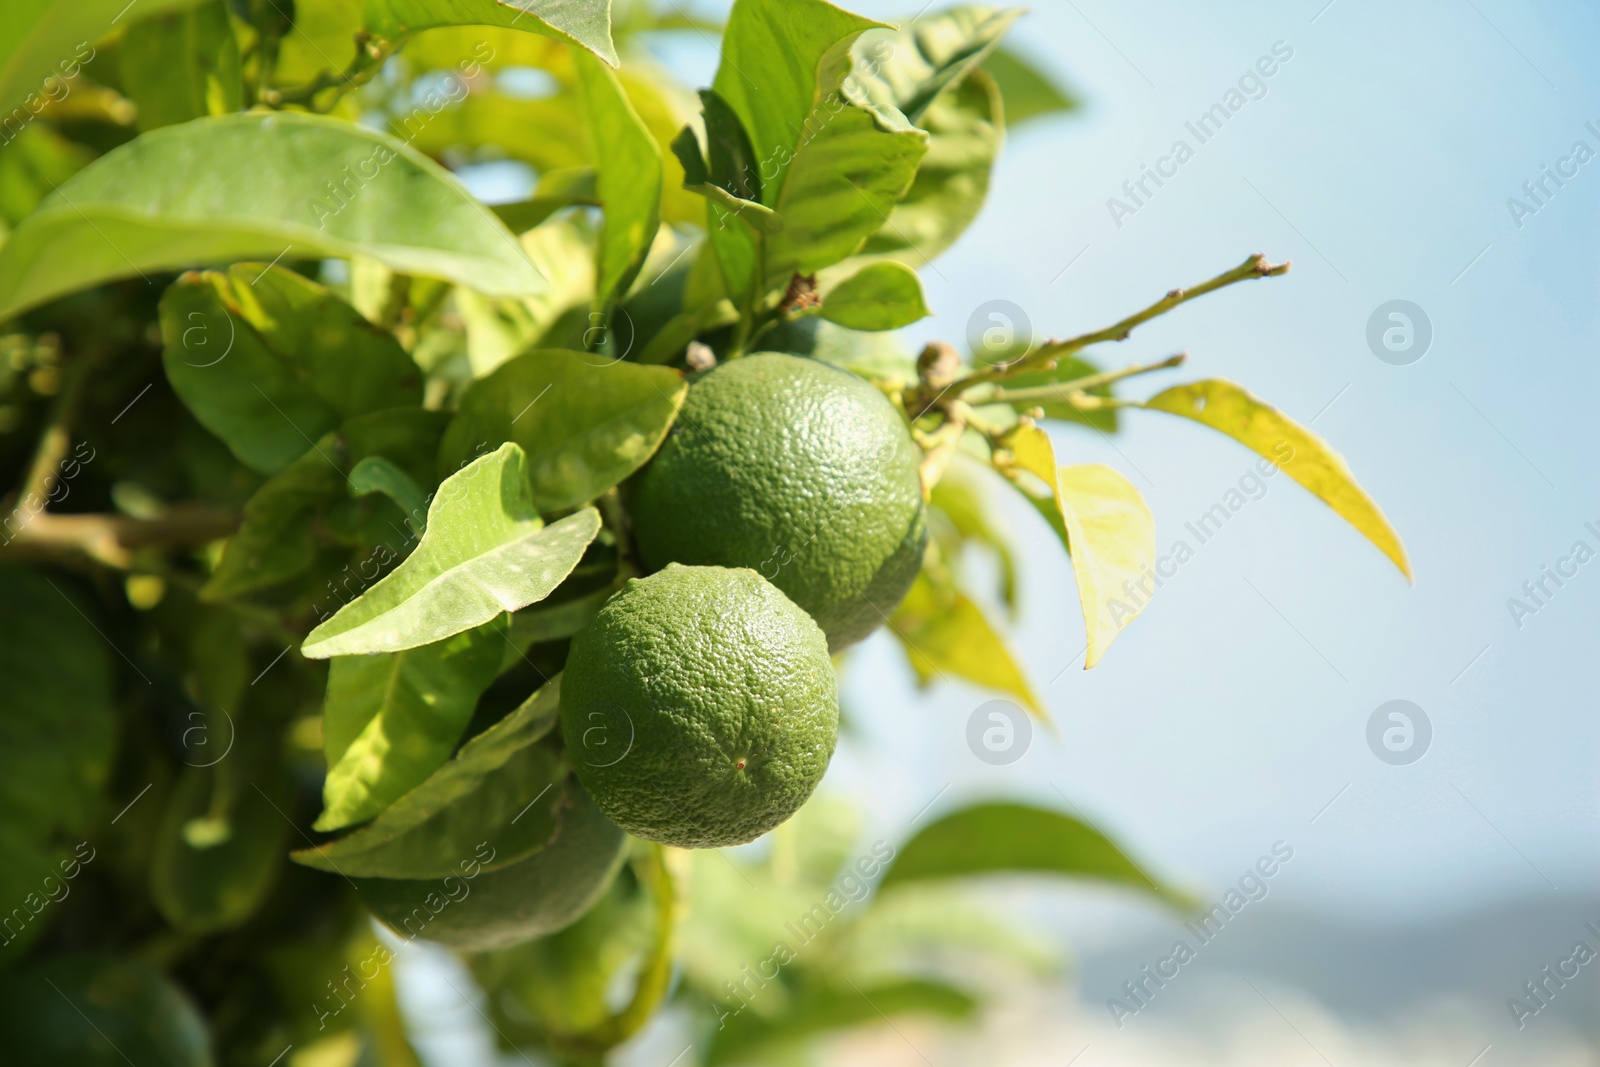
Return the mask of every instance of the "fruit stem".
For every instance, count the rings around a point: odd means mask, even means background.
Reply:
[[[1134,328],[1191,300],[1238,282],[1281,275],[1289,270],[1291,263],[1269,264],[1263,255],[1255,253],[1238,266],[1188,289],[1175,289],[1142,310],[1106,328],[1062,341],[1047,342],[1014,361],[989,367],[967,376],[955,385],[960,391],[1038,368],[1049,361],[1098,343],[1125,340]]]

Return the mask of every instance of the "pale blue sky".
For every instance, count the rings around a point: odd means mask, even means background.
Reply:
[[[1043,3],[1013,31],[1014,44],[1087,100],[1080,114],[1032,123],[1013,134],[978,225],[924,276],[936,315],[908,335],[960,339],[970,312],[991,298],[1023,306],[1040,333],[1063,334],[1108,323],[1175,286],[1196,283],[1256,251],[1295,261],[1289,276],[1236,288],[1185,307],[1098,355],[1107,363],[1141,361],[1188,349],[1191,366],[1148,385],[1210,375],[1235,379],[1326,435],[1385,509],[1409,546],[1418,581],[1411,589],[1377,552],[1288,479],[1276,479],[1185,566],[1094,672],[1060,671],[1083,644],[1069,568],[1031,512],[1006,509],[1029,558],[1015,643],[1062,728],[1013,767],[987,768],[966,751],[962,729],[983,694],[948,687],[917,697],[893,647],[881,637],[859,655],[846,688],[866,738],[846,743],[830,784],[863,797],[888,826],[903,826],[948,783],[933,810],[992,791],[1082,806],[1155,868],[1210,890],[1280,837],[1299,847],[1295,877],[1281,892],[1310,906],[1393,919],[1468,907],[1490,898],[1600,886],[1593,640],[1600,630],[1600,562],[1591,563],[1518,631],[1504,601],[1570,547],[1600,515],[1591,414],[1596,407],[1596,228],[1600,161],[1589,163],[1518,229],[1505,202],[1582,139],[1600,151],[1600,73],[1588,55],[1600,18],[1584,5],[1455,0],[1403,5],[1354,1],[1210,5]],[[1244,449],[1183,421],[1132,412],[1115,444],[1070,428],[1056,434],[1062,461],[1109,463],[1130,476],[1151,501],[1163,550],[1251,467]],[[1119,229],[1105,203],[1176,140],[1278,41],[1294,52],[1246,105]],[[1366,320],[1380,303],[1399,297],[1423,307],[1435,334],[1425,359],[1403,368],[1379,362],[1365,344]],[[1432,749],[1412,766],[1384,765],[1365,746],[1365,722],[1381,702],[1412,699],[1433,721]],[[689,40],[673,53],[683,70],[708,79],[715,53]],[[886,18],[905,13],[896,4],[856,3],[856,10]]]

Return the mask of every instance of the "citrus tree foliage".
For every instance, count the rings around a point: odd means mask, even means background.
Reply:
[[[890,333],[931,314],[918,273],[958,239],[982,208],[1007,125],[1072,109],[1071,98],[1001,42],[1022,12],[969,6],[926,12],[900,29],[817,0],[736,0],[725,26],[623,0],[37,0],[0,13],[0,454],[8,479],[0,538],[0,661],[0,1018],[21,1063],[417,1064],[392,988],[396,937],[472,945],[467,958],[501,1042],[575,1063],[600,1063],[664,1009],[678,1011],[695,1037],[683,1063],[771,1062],[824,1033],[909,1012],[961,1020],[980,1007],[989,962],[1042,974],[1055,963],[971,902],[971,879],[1005,873],[1096,881],[1177,909],[1189,901],[1078,816],[1000,800],[934,813],[909,839],[865,841],[848,810],[822,796],[772,833],[761,858],[715,856],[627,838],[588,804],[558,712],[568,644],[643,565],[631,535],[630,489],[673,432],[706,368],[767,350],[825,362],[871,382],[913,442],[929,537],[921,571],[886,623],[922,684],[959,680],[1048,713],[988,603],[1014,604],[1020,561],[995,502],[1016,492],[1070,556],[1085,629],[1057,642],[1092,668],[1150,601],[1156,523],[1128,476],[1073,457],[1077,432],[1112,433],[1149,411],[1227,435],[1308,489],[1410,576],[1402,542],[1329,444],[1240,385],[1212,378],[1127,397],[1127,381],[1183,362],[1102,369],[1111,347],[1144,322],[1220,287],[1284,273],[1260,255],[1110,324],[992,356],[934,344],[913,358]],[[721,65],[709,86],[678,85],[648,47],[671,33],[721,41]],[[523,199],[486,206],[453,172],[508,162],[530,177]],[[960,565],[972,545],[1000,560],[998,598],[964,585]],[[561,880],[580,866],[594,874],[581,894]]]

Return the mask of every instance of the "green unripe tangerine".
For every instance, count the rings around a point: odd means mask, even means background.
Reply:
[[[759,353],[724,363],[695,382],[668,440],[631,486],[631,513],[641,560],[651,570],[671,562],[754,568],[816,619],[834,652],[856,642],[883,624],[905,595],[920,569],[928,532],[918,470],[921,454],[899,412],[875,387],[853,374],[814,360],[776,353]]]
[[[626,856],[627,836],[604,817],[581,786],[568,780],[569,797],[555,839],[541,851],[509,867],[468,876],[470,861],[461,876],[426,880],[366,878],[356,880],[358,891],[371,912],[403,938],[420,937],[466,951],[485,951],[513,946],[562,929],[579,919],[609,886]]]
[[[722,847],[751,841],[782,823],[805,802],[825,773],[837,739],[838,713],[835,678],[824,635],[812,619],[769,582],[751,570],[671,565],[648,578],[631,580],[573,640],[562,682],[562,729],[574,770],[606,816],[635,836],[682,848]]]

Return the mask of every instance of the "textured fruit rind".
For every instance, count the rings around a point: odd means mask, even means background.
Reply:
[[[574,770],[605,814],[633,835],[681,848],[718,847],[750,841],[782,823],[804,803],[824,775],[838,736],[836,682],[823,633],[812,619],[769,582],[751,570],[670,565],[652,577],[631,580],[573,641],[562,684],[562,729]]]
[[[921,455],[900,413],[874,386],[852,374],[814,360],[779,353],[759,353],[725,363],[696,381],[667,441],[631,487],[630,509],[642,562],[652,570],[671,562],[752,568],[764,576],[814,617],[835,652],[865,637],[883,623],[904,596],[919,571],[928,535],[918,469]]]
[[[543,850],[512,866],[476,875],[425,880],[369,878],[355,880],[361,897],[375,916],[403,937],[420,937],[466,951],[485,951],[519,944],[563,928],[579,919],[607,888],[625,858],[627,836],[601,814],[584,790],[569,779],[565,786],[571,794],[555,839]]]

